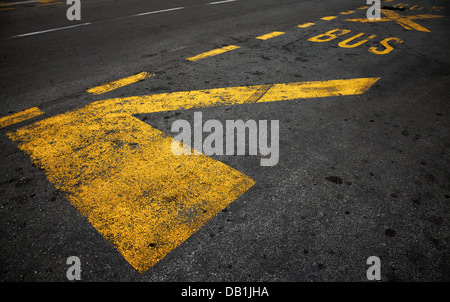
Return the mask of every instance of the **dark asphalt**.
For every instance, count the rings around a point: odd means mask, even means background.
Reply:
[[[16,5],[14,10],[0,11],[0,117],[35,106],[44,111],[45,115],[0,129],[1,167],[0,190],[0,281],[66,281],[67,257],[76,255],[81,259],[82,281],[366,281],[367,257],[378,256],[381,260],[382,281],[450,281],[450,88],[450,39],[450,5],[444,0],[408,1],[410,8],[417,3],[422,9],[392,10],[402,15],[432,14],[448,16],[442,18],[413,20],[431,32],[408,30],[394,22],[365,23],[349,22],[344,19],[365,18],[365,10],[357,10],[365,1],[349,0],[339,1],[247,0],[211,5],[205,0],[181,1],[146,1],[82,0],[82,21],[68,21],[65,16],[68,5],[37,6],[33,4]],[[280,120],[280,161],[275,167],[260,167],[258,156],[218,156],[212,157],[257,180],[255,185],[160,262],[143,274],[138,273],[88,222],[45,177],[45,171],[40,171],[6,134],[32,122],[108,98],[235,86],[356,78],[380,76],[379,82],[362,95],[207,108],[203,109],[203,120]],[[141,115],[137,117],[169,135],[172,122],[180,118],[192,121],[195,110]],[[142,72],[154,73],[155,77],[97,96],[90,95],[86,89]],[[241,46],[236,50],[196,62],[184,59],[229,44]],[[381,48],[380,41],[389,37],[397,37],[404,41],[387,54],[377,55],[367,51],[371,47]],[[377,37],[355,48],[342,48],[337,43],[361,32]],[[307,40],[336,28],[352,30],[347,35],[322,43]],[[87,22],[91,25],[22,37],[13,36]],[[254,38],[273,31],[282,31],[286,34],[264,41]],[[177,7],[185,9],[137,17],[131,15]],[[300,29],[295,25],[315,21],[315,26]],[[401,1],[383,2],[382,6],[393,6]],[[347,16],[338,13],[356,9],[354,14]],[[331,21],[319,20],[326,16],[339,16]]]

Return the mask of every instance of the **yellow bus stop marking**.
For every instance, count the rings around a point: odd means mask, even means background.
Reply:
[[[0,118],[0,128],[1,128],[14,124],[27,120],[40,115],[44,113],[38,108],[37,107],[33,107],[4,117]]]
[[[285,34],[284,32],[276,31],[263,35],[256,37],[256,39],[263,40],[267,40],[275,37],[281,35]]]
[[[213,56],[227,52],[233,50],[240,48],[239,46],[234,45],[231,45],[227,46],[209,51],[192,57],[187,58],[186,60],[192,61],[196,61]]]
[[[429,30],[422,26],[411,20],[427,19],[434,18],[438,18],[445,17],[442,15],[423,14],[417,15],[407,16],[403,16],[395,12],[389,10],[381,9],[381,12],[386,16],[379,19],[358,18],[356,19],[346,19],[346,21],[366,23],[373,22],[388,22],[392,21],[397,23],[406,29],[411,30],[413,29],[419,31],[426,32],[430,32]]]
[[[359,78],[353,79],[222,88],[110,99],[95,102],[80,109],[48,118],[8,133],[8,137],[17,142],[20,149],[28,154],[36,165],[44,170],[49,181],[58,189],[65,193],[67,198],[75,207],[96,229],[103,236],[110,241],[130,264],[140,272],[144,272],[154,265],[203,226],[215,215],[255,184],[254,180],[234,169],[203,154],[198,156],[174,155],[170,149],[173,138],[132,116],[137,114],[259,102],[282,101],[309,98],[362,94],[380,78]],[[259,93],[263,87],[267,87],[264,94]],[[258,98],[253,97],[258,92]]]
[[[118,80],[99,86],[88,89],[87,92],[88,92],[95,95],[99,95],[125,86],[131,84],[144,80],[149,77],[154,76],[154,74],[150,74],[146,72],[141,72],[141,73],[125,78]]]

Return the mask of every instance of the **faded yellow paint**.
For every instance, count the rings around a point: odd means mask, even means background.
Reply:
[[[221,88],[195,91],[188,91],[103,100],[95,102],[78,110],[51,117],[9,133],[9,137],[18,143],[21,150],[29,154],[34,164],[44,170],[49,181],[66,194],[67,199],[84,215],[100,234],[110,241],[130,264],[141,273],[154,265],[204,225],[215,215],[255,184],[254,180],[234,169],[203,154],[199,156],[175,156],[171,150],[172,138],[132,116],[136,114],[258,102],[268,102],[320,97],[359,94],[364,92],[376,82],[379,78],[354,79]]]
[[[227,52],[233,50],[240,48],[239,46],[232,45],[228,45],[230,46],[227,46],[209,51],[192,57],[187,58],[186,60],[192,61],[196,61],[213,56]]]
[[[273,38],[277,36],[285,34],[285,32],[276,31],[263,35],[256,37],[256,39],[263,40],[265,40]]]
[[[301,28],[305,28],[315,25],[315,23],[305,23],[303,24],[297,25],[297,27]]]
[[[37,107],[33,107],[4,117],[0,118],[0,128],[1,128],[14,124],[27,120],[40,115],[44,113],[38,108]]]
[[[355,11],[354,10],[350,10],[348,11],[340,12],[340,14],[345,15],[347,15],[355,13]]]
[[[99,95],[116,89],[140,81],[155,75],[147,72],[141,72],[141,73],[125,78],[118,80],[99,86],[88,89],[87,92],[88,92],[95,95]]]
[[[326,21],[335,19],[336,18],[338,17],[334,16],[325,16],[327,17],[322,17],[321,20],[326,20]]]

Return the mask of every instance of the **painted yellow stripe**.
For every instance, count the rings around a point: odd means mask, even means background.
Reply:
[[[8,133],[9,137],[19,143],[19,148],[30,155],[33,162],[44,170],[49,181],[66,194],[68,199],[104,237],[110,241],[130,264],[140,272],[145,272],[204,225],[215,215],[255,184],[254,180],[234,169],[203,154],[198,156],[176,156],[171,151],[172,138],[134,117],[135,114],[258,102],[284,101],[305,98],[359,94],[364,92],[376,82],[378,78],[355,79],[221,88],[207,90],[187,91],[144,96],[110,99],[96,102],[77,110],[52,117]]]
[[[136,82],[141,81],[152,76],[154,76],[154,74],[150,74],[146,72],[143,72],[138,74],[125,78],[112,82],[99,86],[88,89],[87,92],[88,92],[95,95],[99,95],[116,89]]]
[[[285,34],[285,32],[276,31],[263,35],[256,37],[256,39],[263,40],[265,40],[273,38],[277,36]]]
[[[52,3],[47,3],[39,4],[36,6],[45,6],[58,4],[62,4],[62,2],[50,2]]]
[[[0,118],[0,128],[1,128],[17,123],[27,120],[40,115],[44,113],[39,109],[40,108],[35,107],[24,110],[11,115]]]
[[[315,25],[315,23],[305,23],[303,24],[297,25],[297,27],[301,28],[305,28]]]
[[[193,61],[197,61],[202,59],[220,54],[236,49],[240,48],[239,46],[231,45],[220,48],[212,50],[195,56],[187,58],[186,60]]]
[[[5,8],[0,8],[0,12],[1,11],[13,10],[15,8],[9,7]]]
[[[326,21],[331,20],[337,18],[336,16],[327,16],[320,19],[323,20],[328,20]]]
[[[353,10],[348,10],[350,11],[340,12],[340,14],[345,15],[347,15],[355,13],[355,11]]]

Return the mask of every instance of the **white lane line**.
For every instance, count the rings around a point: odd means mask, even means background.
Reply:
[[[82,26],[89,25],[92,23],[82,23],[84,24],[80,24],[69,26],[57,28],[41,31],[28,33],[14,36],[12,38],[22,37],[27,36],[33,35],[50,32],[54,31],[63,30],[67,29]]]
[[[33,35],[45,33],[55,31],[67,29],[81,26],[93,24],[93,23],[88,22],[88,23],[79,24],[75,25],[57,28],[46,30],[34,32],[18,35],[11,37],[14,38],[23,37]],[[173,8],[161,10],[142,13],[123,17],[118,17],[120,18],[112,19],[115,20],[122,19],[132,17],[154,14],[166,12],[177,10],[184,9],[184,7],[176,7],[178,8]],[[98,23],[107,21],[109,20],[104,21],[95,22]]]
[[[144,15],[155,14],[165,12],[177,10],[184,9],[184,7],[178,7],[176,8],[166,9],[162,10],[154,11],[142,13],[137,14],[129,16],[128,17],[142,16]]]
[[[222,1],[212,2],[208,3],[208,5],[223,4],[222,3],[234,2],[238,0],[226,0]]]
[[[27,1],[17,2],[1,3],[3,7],[4,6],[18,5],[22,4],[33,3],[43,1],[41,0],[33,0],[31,1]]]

